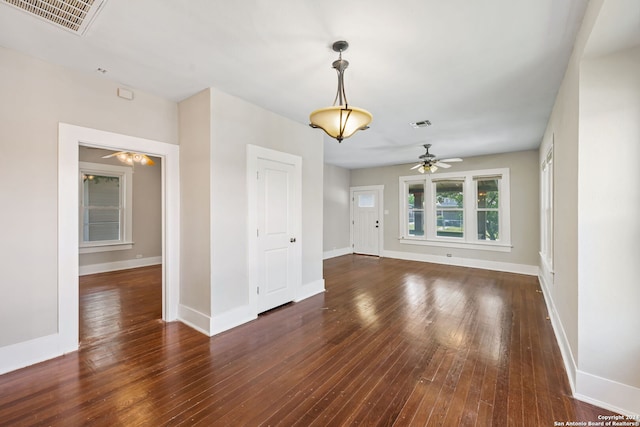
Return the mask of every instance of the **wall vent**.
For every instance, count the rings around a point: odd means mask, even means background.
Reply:
[[[20,9],[40,19],[79,35],[83,35],[86,31],[106,2],[108,0],[0,0],[5,3]]]

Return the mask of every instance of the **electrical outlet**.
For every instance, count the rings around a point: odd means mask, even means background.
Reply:
[[[141,254],[137,254],[136,257],[136,259],[140,259],[144,256]]]

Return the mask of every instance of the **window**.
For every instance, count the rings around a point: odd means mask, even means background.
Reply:
[[[495,241],[499,240],[499,198],[500,190],[499,192],[500,177],[495,177],[491,178],[481,178],[476,180],[476,211],[478,240],[490,240]]]
[[[436,233],[437,237],[447,237],[464,238],[464,191],[463,187],[464,181],[447,181],[439,181],[435,182]]]
[[[424,182],[408,183],[407,199],[408,205],[407,209],[408,217],[408,234],[411,236],[424,236]]]
[[[548,152],[541,166],[541,256],[548,270],[553,270],[553,179],[553,147],[551,147]]]
[[[375,196],[372,192],[371,194],[359,194],[358,197],[358,207],[363,208],[371,208],[375,207]]]
[[[113,250],[128,249],[132,248],[132,168],[126,167],[84,162],[80,162],[79,184],[80,190],[80,229],[79,235],[80,253],[96,252]]]
[[[505,168],[454,173],[433,174],[419,177],[414,176],[400,177],[400,219],[400,242],[406,244],[429,245],[491,250],[507,252],[511,250],[510,234],[509,189],[509,170]]]

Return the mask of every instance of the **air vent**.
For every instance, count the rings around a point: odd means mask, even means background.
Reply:
[[[54,25],[79,35],[83,35],[95,18],[107,0],[0,0],[7,4],[11,5]]]
[[[421,120],[423,121],[413,122],[409,124],[414,128],[422,128],[427,127],[431,125],[431,122],[428,120]]]

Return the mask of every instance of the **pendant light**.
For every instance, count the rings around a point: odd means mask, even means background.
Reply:
[[[346,96],[344,85],[344,72],[350,63],[342,58],[342,52],[348,48],[348,43],[345,41],[336,41],[333,45],[333,50],[339,53],[339,59],[332,63],[332,67],[337,71],[338,79],[338,87],[333,106],[323,108],[313,111],[310,115],[310,126],[314,128],[319,128],[323,130],[331,137],[336,139],[340,143],[344,139],[349,137],[359,130],[364,130],[369,128],[369,124],[372,119],[372,114],[363,109],[354,107],[349,105]]]

